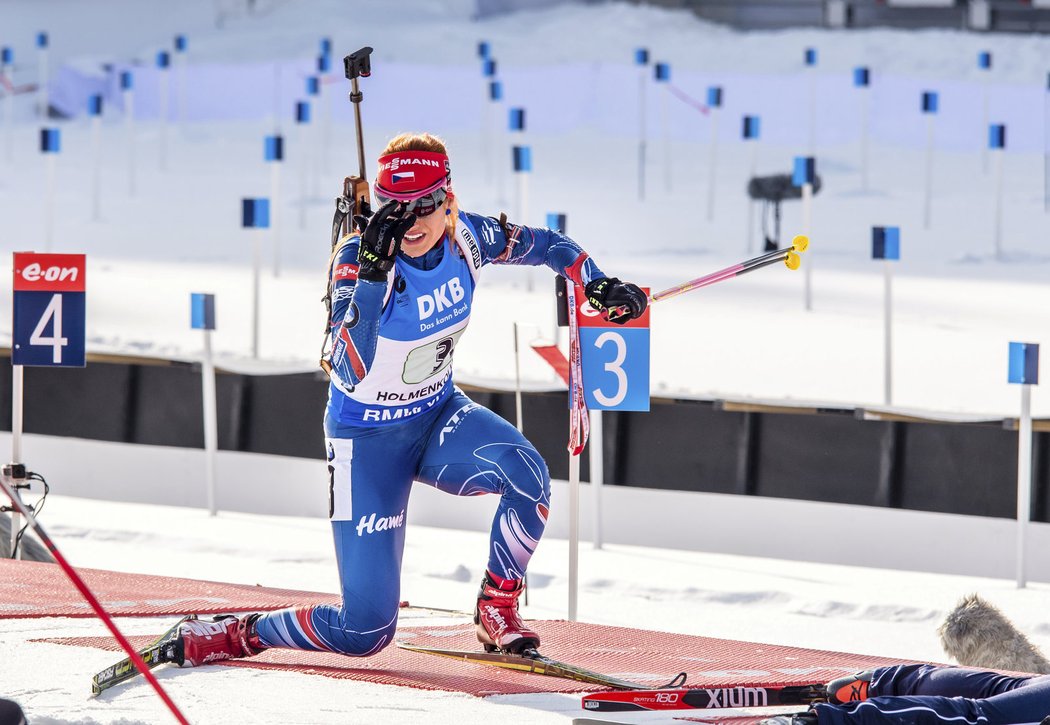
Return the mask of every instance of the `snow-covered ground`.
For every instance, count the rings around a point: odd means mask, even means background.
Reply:
[[[449,140],[457,191],[465,208],[543,224],[548,211],[568,214],[568,229],[609,273],[660,289],[748,257],[746,185],[752,154],[738,139],[740,113],[759,113],[764,121],[757,173],[786,172],[807,147],[802,48],[820,49],[817,167],[825,186],[814,202],[808,267],[812,268],[813,310],[803,310],[803,272],[770,269],[657,305],[652,318],[653,394],[808,400],[866,405],[882,403],[882,268],[869,259],[872,225],[900,225],[903,254],[895,269],[895,405],[951,413],[1017,415],[1019,391],[1005,382],[1008,341],[1050,342],[1050,263],[1042,158],[1047,38],[935,32],[797,30],[743,34],[700,22],[686,13],[615,3],[577,5],[472,22],[467,0],[368,2],[259,0],[257,16],[231,16],[217,29],[212,0],[170,3],[123,0],[7,0],[0,4],[0,43],[15,48],[17,85],[35,81],[35,33],[51,32],[51,66],[98,74],[101,63],[149,62],[178,33],[188,34],[192,59],[243,80],[279,64],[309,67],[322,35],[333,38],[336,56],[366,44],[375,47],[373,78],[362,80],[367,151],[372,159],[386,137],[407,128],[437,131]],[[269,194],[271,173],[262,162],[262,136],[275,130],[275,115],[194,121],[167,129],[168,170],[158,169],[163,128],[149,117],[136,124],[137,194],[129,194],[127,150],[119,105],[109,104],[102,127],[101,216],[93,220],[90,124],[83,117],[61,123],[53,250],[89,254],[88,350],[189,358],[200,354],[201,340],[188,326],[188,293],[216,292],[219,328],[213,339],[222,365],[263,371],[308,370],[315,365],[332,200],[343,174],[355,172],[353,127],[346,122],[345,83],[335,78],[328,169],[312,158],[286,118],[288,158],[282,181],[281,276],[269,274],[272,251],[264,234],[261,360],[249,359],[251,234],[238,228],[240,199]],[[976,590],[1001,607],[1045,649],[1050,647],[1046,584],[1017,591],[1011,582],[613,546],[582,554],[581,620],[911,658],[942,659],[934,632],[939,619],[962,595]],[[43,520],[73,562],[83,566],[332,591],[337,578],[323,519],[276,518],[115,504],[54,496]],[[161,677],[194,722],[561,722],[580,714],[577,697],[539,696],[488,700],[249,669],[217,668],[192,673],[165,671]],[[0,620],[0,693],[26,705],[34,723],[164,723],[159,702],[141,682],[102,700],[87,699],[87,676],[113,659],[110,652],[26,643],[27,639],[103,632],[95,620]],[[530,324],[526,338],[553,336],[550,275],[517,269],[489,269],[484,276],[472,323],[456,354],[459,379],[510,384],[513,368],[510,322]],[[45,178],[31,96],[14,98],[11,146],[0,114],[0,278],[9,280],[10,251],[44,248]],[[675,85],[699,99],[710,82],[725,85],[714,220],[706,219],[709,116],[667,97],[670,146],[663,147],[659,89],[650,87],[648,199],[637,200],[634,49],[640,45],[673,64]],[[410,527],[403,598],[432,606],[469,607],[485,547],[480,534]],[[508,174],[490,177],[483,142],[483,88],[474,51],[479,38],[492,42],[509,102],[528,107],[535,168],[523,214]],[[988,48],[996,58],[990,89],[991,119],[1010,119],[1009,150],[1004,159],[1003,250],[994,258],[995,174],[983,172],[980,108],[985,79],[976,68],[976,52]],[[566,616],[566,543],[551,538],[539,549],[530,617]],[[922,229],[923,135],[917,92],[925,87],[942,90],[944,102],[933,182],[932,229]],[[869,191],[861,188],[858,106],[848,74],[867,63],[875,75]],[[269,83],[227,89],[247,107],[274,94]],[[532,385],[554,385],[539,358],[525,357],[522,372]],[[802,231],[799,203],[784,205],[784,237]],[[1050,416],[1046,384],[1033,391],[1033,411]],[[129,633],[155,632],[157,620],[126,620]],[[279,97],[276,115],[290,113],[295,90]],[[0,320],[10,320],[10,296],[0,294]],[[669,189],[663,162],[672,158]],[[11,335],[0,321],[0,345]]]
[[[1040,583],[1018,591],[1010,581],[804,563],[607,544],[602,551],[581,550],[579,620],[596,623],[903,658],[944,661],[935,628],[962,596],[975,591],[1000,608],[1045,651],[1050,650],[1049,586]],[[336,569],[326,520],[224,513],[213,519],[201,510],[111,503],[57,496],[48,502],[44,521],[70,560],[78,566],[329,592],[337,591]],[[519,695],[484,699],[275,671],[216,667],[191,671],[162,667],[158,677],[193,723],[488,723],[494,719],[527,723],[567,723],[571,717],[586,717],[576,695]],[[100,635],[106,630],[96,619],[0,619],[0,695],[20,701],[34,724],[157,723],[170,721],[146,682],[133,682],[95,700],[88,697],[90,675],[113,661],[113,652],[26,641],[33,638]],[[410,525],[404,561],[402,597],[415,604],[460,609],[471,607],[487,546],[485,535]],[[567,613],[566,541],[545,538],[530,568],[533,585],[526,617],[563,620]],[[123,631],[133,634],[156,633],[164,619],[119,619]],[[666,716],[627,715],[610,718],[625,722],[670,722]]]

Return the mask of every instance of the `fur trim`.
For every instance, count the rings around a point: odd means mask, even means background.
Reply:
[[[1050,662],[1012,623],[1001,611],[974,593],[963,598],[938,629],[944,651],[962,666],[996,670],[1004,670],[1042,674],[1050,674]]]

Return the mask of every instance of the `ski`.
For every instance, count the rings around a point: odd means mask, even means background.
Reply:
[[[583,709],[594,712],[612,712],[662,710],[708,709],[803,705],[827,700],[825,685],[813,683],[808,685],[772,687],[739,686],[719,687],[682,687],[620,692],[603,692],[586,695],[582,698]]]
[[[151,669],[165,663],[178,661],[176,654],[176,635],[181,624],[190,619],[195,619],[197,615],[186,615],[156,638],[153,642],[138,650],[140,656]],[[130,658],[126,658],[97,673],[92,679],[92,694],[97,696],[103,691],[135,677],[139,672]]]
[[[646,685],[597,672],[575,665],[550,658],[534,650],[526,650],[522,655],[503,652],[482,652],[467,650],[449,650],[415,645],[404,641],[397,641],[397,647],[410,651],[462,660],[478,664],[488,665],[525,672],[620,689],[633,690],[656,689]],[[662,688],[680,686],[685,682],[686,673],[681,673]]]

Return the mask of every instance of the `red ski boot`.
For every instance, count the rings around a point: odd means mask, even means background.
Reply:
[[[539,635],[527,627],[521,619],[518,610],[518,600],[524,589],[524,580],[503,579],[486,571],[480,590],[474,616],[477,637],[488,652],[498,650],[520,654],[525,650],[538,648],[540,642]]]
[[[232,615],[220,615],[211,620],[190,619],[182,623],[179,628],[179,641],[181,645],[182,661],[179,666],[192,667],[221,660],[253,656],[266,648],[261,644],[255,629],[255,624],[260,614],[249,614],[239,617]]]

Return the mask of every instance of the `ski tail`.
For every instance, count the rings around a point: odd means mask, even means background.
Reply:
[[[773,687],[740,686],[694,687],[686,688],[682,687],[650,690],[618,691],[594,693],[582,697],[582,705],[585,710],[593,712],[619,712],[665,710],[742,708],[805,705],[827,700],[826,689],[822,683],[804,685]]]
[[[193,614],[184,616],[147,645],[137,651],[151,670],[163,663],[178,661],[177,644],[177,635],[180,625],[187,620],[195,619],[198,615]],[[96,696],[105,690],[135,677],[139,673],[130,657],[121,660],[94,675],[92,679],[92,694]]]

